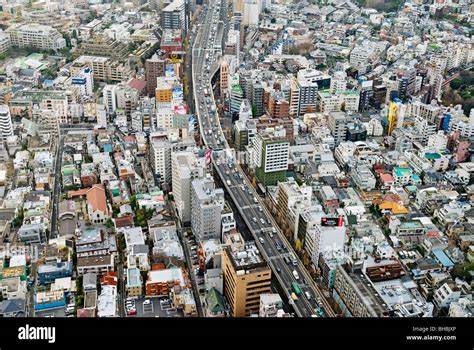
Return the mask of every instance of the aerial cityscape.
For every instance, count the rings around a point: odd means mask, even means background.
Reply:
[[[0,0],[0,317],[130,318],[245,317],[301,318],[387,317],[394,318],[474,317],[474,2],[463,0]]]

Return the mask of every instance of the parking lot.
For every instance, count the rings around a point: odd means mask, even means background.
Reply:
[[[145,298],[141,298],[135,299],[136,311],[137,311],[136,315],[127,315],[127,317],[184,317],[183,311],[178,309],[174,308],[169,299],[164,297],[155,297]]]

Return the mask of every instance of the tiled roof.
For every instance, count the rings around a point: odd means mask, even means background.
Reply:
[[[94,212],[98,210],[102,211],[104,213],[108,214],[107,202],[105,192],[105,190],[102,185],[94,185],[91,189],[87,191],[87,202],[91,205],[92,209]]]

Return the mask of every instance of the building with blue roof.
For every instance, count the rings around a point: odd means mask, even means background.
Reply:
[[[443,269],[448,270],[452,269],[454,267],[454,263],[451,260],[446,254],[443,250],[439,249],[433,249],[432,252],[435,259],[437,261],[442,265]]]

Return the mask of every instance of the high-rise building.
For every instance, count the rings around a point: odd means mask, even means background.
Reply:
[[[268,106],[268,114],[273,118],[284,118],[289,117],[289,104],[283,92],[279,91],[272,91],[269,97]]]
[[[178,216],[182,223],[186,223],[191,221],[191,183],[194,179],[203,178],[206,173],[206,162],[205,157],[197,157],[195,153],[190,151],[185,151],[181,152],[175,153],[172,156],[172,188],[175,205]]]
[[[155,95],[155,90],[157,86],[157,78],[165,75],[165,70],[166,60],[158,57],[159,56],[155,55],[145,61],[145,74],[147,85],[147,91],[150,97]]]
[[[243,97],[243,91],[240,85],[236,84],[231,87],[231,91],[230,92],[231,96],[230,107],[230,113],[239,112],[240,107]]]
[[[105,108],[108,114],[111,114],[115,112],[117,108],[117,99],[116,94],[117,86],[115,85],[105,85],[102,91],[103,95],[103,102],[105,106]]]
[[[222,268],[224,276],[224,294],[229,305],[230,313],[233,317],[242,317],[259,314],[260,304],[260,295],[271,293],[271,270],[260,254],[254,242],[245,242],[240,234],[230,234],[227,238],[226,242],[227,246],[224,251]]]
[[[223,98],[227,94],[229,86],[229,65],[226,59],[221,60],[220,69],[220,93]]]
[[[253,163],[255,167],[255,172],[258,180],[266,186],[269,185],[276,185],[278,181],[284,181],[286,178],[286,172],[288,168],[289,150],[289,143],[286,137],[285,128],[272,131],[261,131],[253,138],[254,156]]]
[[[10,35],[2,31],[0,31],[0,54],[4,54],[6,52],[10,49],[11,45]]]
[[[82,99],[87,96],[92,96],[93,94],[94,83],[92,70],[90,68],[86,68],[80,72],[75,76],[71,79],[71,84],[78,89],[80,94],[80,98]]]
[[[346,113],[342,112],[334,112],[329,115],[328,120],[328,126],[334,139],[336,147],[342,142],[346,140],[347,126],[348,119]]]
[[[299,96],[298,115],[301,115],[307,113],[315,112],[316,110],[318,91],[318,83],[314,82],[304,79],[299,79],[298,82],[299,92]]]
[[[188,31],[189,21],[186,11],[186,0],[175,0],[161,10],[161,25],[163,29],[178,29],[182,31],[184,37]]]
[[[259,17],[261,10],[261,0],[243,0],[243,11],[238,11],[242,13],[243,13],[243,24],[246,26],[254,26],[258,25]]]
[[[264,107],[263,100],[264,90],[263,86],[261,82],[257,80],[253,80],[251,83],[251,100],[250,100],[254,113],[254,117],[260,117],[264,112]]]
[[[191,210],[192,214],[191,219],[191,228],[198,241],[201,241],[211,239],[220,239],[221,235],[222,219],[222,212],[224,208],[224,192],[222,188],[216,188],[215,185],[214,180],[209,174],[207,177],[200,179],[194,179],[191,183]]]
[[[194,146],[194,139],[180,139],[177,130],[168,130],[159,129],[159,130],[150,134],[150,151],[149,155],[151,164],[155,175],[158,175],[160,179],[160,183],[165,184],[168,186],[172,184],[172,174],[171,155],[177,152],[186,150]]]
[[[9,108],[7,105],[0,105],[0,141],[4,141],[8,136],[12,136],[13,134],[13,129],[11,116]]]

